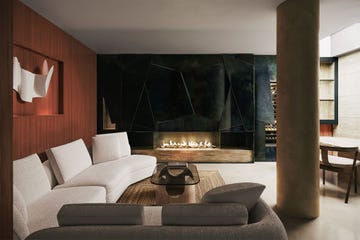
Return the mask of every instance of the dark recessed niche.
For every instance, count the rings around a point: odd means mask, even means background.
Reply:
[[[133,147],[139,147],[152,149],[154,144],[153,141],[153,132],[145,132],[138,131],[134,132],[128,132],[129,144]]]
[[[237,132],[239,133],[233,132],[221,132],[220,138],[221,140],[221,148],[237,148],[253,150],[254,133],[250,132]]]

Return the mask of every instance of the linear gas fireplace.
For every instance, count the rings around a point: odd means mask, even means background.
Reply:
[[[245,147],[233,146],[235,144],[245,144],[242,139],[250,138],[248,136],[241,134],[235,138],[233,133],[229,135],[219,132],[152,132],[152,146],[150,147],[132,148],[132,154],[143,154],[155,156],[158,162],[180,161],[183,162],[253,162],[253,150]],[[147,134],[137,135],[136,139],[145,139]],[[231,144],[231,146],[226,146],[227,144]],[[132,133],[130,136],[134,136]]]
[[[220,147],[220,138],[218,132],[155,132],[153,135],[154,139],[153,141],[154,145],[154,149],[178,149],[182,150],[187,149],[189,150],[194,149],[199,149],[208,150]]]

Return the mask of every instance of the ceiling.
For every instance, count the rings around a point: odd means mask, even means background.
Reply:
[[[108,0],[104,1],[98,0],[20,0],[24,3],[96,52],[97,53],[239,53],[276,54],[276,7],[285,0]],[[321,22],[320,38],[330,35],[352,24],[360,21],[360,0],[321,0],[320,24]]]

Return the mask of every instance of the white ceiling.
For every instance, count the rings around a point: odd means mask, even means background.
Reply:
[[[20,0],[24,3],[98,53],[237,53],[276,54],[276,7],[285,0],[63,0],[59,1],[53,0]],[[354,23],[360,22],[360,0],[321,0],[321,24],[320,39]]]

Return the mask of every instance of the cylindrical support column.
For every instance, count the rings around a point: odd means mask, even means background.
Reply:
[[[277,10],[277,129],[277,207],[281,214],[288,216],[303,218],[314,218],[319,216],[319,141],[318,84],[319,52],[319,0],[287,0],[280,5]]]

